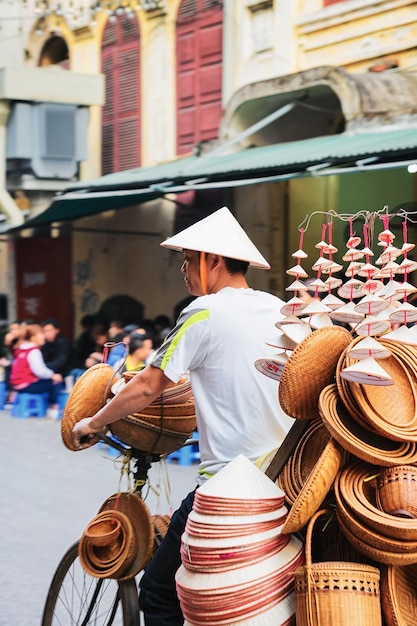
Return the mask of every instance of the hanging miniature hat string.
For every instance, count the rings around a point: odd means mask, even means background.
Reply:
[[[200,277],[201,287],[204,295],[208,294],[207,273],[207,264],[206,253],[204,252],[200,252]]]

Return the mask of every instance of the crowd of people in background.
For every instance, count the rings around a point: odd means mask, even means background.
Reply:
[[[68,391],[77,379],[89,368],[99,363],[105,362],[112,366],[120,375],[125,371],[139,371],[149,363],[155,350],[162,344],[172,327],[170,317],[161,314],[155,318],[126,324],[121,320],[111,320],[108,324],[92,315],[86,315],[80,320],[81,330],[73,342],[63,336],[58,320],[51,318],[38,322],[31,320],[17,320],[10,323],[2,339],[0,358],[0,367],[3,371],[6,385],[8,403],[12,403],[18,393],[41,393],[47,396],[48,406],[47,417],[55,420],[58,416],[58,397],[61,392]]]

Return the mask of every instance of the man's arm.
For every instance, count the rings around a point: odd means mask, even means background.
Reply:
[[[84,448],[89,447],[97,442],[99,433],[103,432],[108,425],[133,413],[139,412],[159,396],[168,385],[170,381],[159,368],[150,365],[133,377],[125,387],[109,402],[97,412],[94,416],[85,418],[80,421],[74,426],[72,434],[74,446],[78,448]],[[82,437],[88,437],[88,440],[81,443]]]

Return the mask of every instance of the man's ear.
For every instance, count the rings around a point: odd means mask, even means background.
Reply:
[[[216,269],[218,269],[221,264],[223,258],[219,255],[211,253],[207,253],[207,262],[208,266],[211,270]]]

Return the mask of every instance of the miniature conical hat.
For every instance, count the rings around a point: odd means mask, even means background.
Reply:
[[[305,290],[307,289],[301,281],[297,280],[295,281],[293,281],[289,286],[284,289],[287,291],[294,291]]]
[[[374,316],[370,315],[360,322],[355,326],[355,331],[359,336],[376,335],[380,335],[390,329],[391,325],[390,321],[386,319],[381,319]]]
[[[289,358],[286,353],[282,353],[273,357],[267,357],[261,358],[256,360],[254,364],[256,369],[267,377],[277,381],[280,381],[284,367]]]
[[[363,384],[375,384],[390,385],[394,382],[391,377],[378,363],[374,358],[370,357],[365,359],[360,360],[356,363],[341,370],[340,376],[345,379]]]
[[[397,272],[399,274],[409,273],[415,271],[417,268],[417,261],[413,261],[410,259],[403,259],[403,260],[400,264],[398,269]]]
[[[302,259],[304,259],[308,257],[308,254],[303,251],[302,249],[299,249],[291,255],[293,258]]]
[[[329,276],[324,282],[326,286],[327,290],[331,290],[339,288],[342,284],[343,283],[342,279],[334,277],[335,276]]]
[[[310,291],[324,292],[328,291],[328,287],[325,283],[325,282],[320,279],[317,278],[309,284],[309,287]]]
[[[390,315],[390,319],[392,322],[407,323],[413,322],[417,321],[417,307],[407,302],[403,302],[397,309],[397,310]]]
[[[297,264],[291,268],[286,270],[287,275],[295,276],[303,278],[307,278],[308,276],[307,272],[303,269],[301,265]]]
[[[271,347],[278,348],[284,350],[293,350],[297,344],[297,343],[291,340],[285,333],[281,333],[281,334],[265,343]]]
[[[340,297],[345,299],[356,298],[363,296],[362,288],[363,286],[363,282],[356,279],[351,279],[344,284],[338,289],[337,293]]]
[[[350,262],[358,260],[362,258],[363,258],[364,254],[359,250],[353,249],[355,248],[351,248],[342,256],[342,260],[346,262]]]
[[[305,321],[314,329],[316,329],[331,326],[333,325],[333,322],[327,313],[320,313],[318,314],[312,315],[308,318],[301,318]]]
[[[394,330],[384,335],[384,340],[389,341],[393,341],[402,344],[409,344],[413,345],[412,342],[412,334],[410,334],[410,330],[406,325],[402,325]]]
[[[298,320],[299,324],[287,324],[281,327],[283,331],[289,339],[298,344],[299,343],[312,332],[309,324],[302,322]]]
[[[314,315],[322,313],[328,313],[332,310],[324,304],[323,304],[321,300],[316,298],[308,304],[302,311],[302,315]]]
[[[391,354],[390,350],[387,349],[371,336],[366,336],[360,341],[354,345],[347,352],[347,357],[355,359],[362,359],[372,357],[378,359],[384,358],[388,358]]]
[[[284,316],[297,314],[303,310],[307,305],[300,297],[294,296],[287,302],[281,307],[280,312]]]
[[[413,286],[413,285],[406,281],[405,281],[399,285],[394,290],[399,292],[403,294],[402,295],[406,294],[409,295],[409,294],[417,292],[417,287]]]
[[[388,302],[382,298],[379,297],[374,294],[368,294],[359,301],[355,306],[355,311],[366,314],[374,314],[380,312],[388,307]]]
[[[275,325],[277,328],[282,330],[286,325],[293,324],[299,324],[300,322],[299,318],[297,316],[293,315],[288,315],[283,318],[275,323]]]
[[[371,295],[369,294],[375,295],[383,286],[383,282],[373,277],[365,281],[362,288],[362,292],[366,295]]]
[[[319,257],[312,266],[312,270],[316,271],[321,268],[322,269],[332,264],[331,260],[324,257]]]
[[[401,299],[402,295],[397,288],[401,286],[402,283],[391,278],[380,290],[376,291],[374,295],[381,297],[389,301]]]
[[[331,273],[333,274],[343,270],[343,265],[337,263],[333,261],[332,263],[324,268],[322,268],[322,272],[323,274],[327,274]]]
[[[207,217],[162,242],[160,246],[180,251],[187,249],[202,252],[217,254],[225,257],[248,262],[251,267],[262,269],[270,269],[270,265],[254,245],[227,207],[223,207]]]
[[[199,495],[215,496],[223,498],[235,499],[258,500],[264,498],[281,498],[284,494],[280,488],[259,469],[248,459],[242,453],[231,461],[199,488]]]
[[[351,301],[335,310],[330,313],[329,314],[332,320],[343,322],[351,322],[356,323],[363,319],[364,315],[355,311],[355,305],[353,301]]]
[[[322,301],[326,306],[333,310],[335,310],[339,308],[345,304],[345,302],[332,294],[328,294]]]

